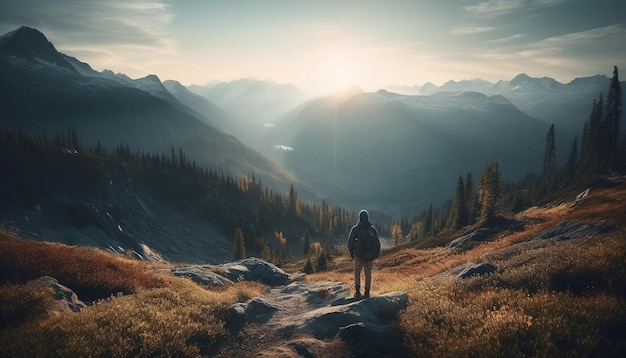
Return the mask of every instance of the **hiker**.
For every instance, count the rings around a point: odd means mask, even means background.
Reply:
[[[355,263],[355,298],[359,299],[362,297],[360,291],[361,271],[364,267],[365,283],[365,289],[363,297],[367,298],[370,296],[371,280],[371,273],[374,259],[377,258],[380,252],[380,243],[378,233],[374,226],[369,222],[369,213],[365,210],[359,211],[359,222],[353,226],[350,232],[348,240],[348,249],[351,257]]]

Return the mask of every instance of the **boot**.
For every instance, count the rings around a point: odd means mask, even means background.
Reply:
[[[364,298],[369,298],[370,296],[370,291],[369,289],[365,289],[364,296]]]
[[[360,287],[359,286],[355,286],[355,293],[354,298],[359,299],[361,299]]]

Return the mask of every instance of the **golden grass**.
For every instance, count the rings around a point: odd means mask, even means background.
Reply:
[[[121,256],[110,254],[94,248],[76,247],[55,243],[24,240],[0,230],[0,282],[19,284],[43,276],[51,276],[56,278],[63,284],[71,288],[84,300],[90,301],[116,294],[120,292],[126,294],[134,292],[138,287],[158,287],[162,281],[155,275],[146,272],[144,263],[127,259]]]
[[[505,234],[457,255],[442,246],[429,249],[405,248],[384,253],[374,264],[372,294],[381,294],[397,290],[408,292],[410,303],[400,320],[406,346],[413,356],[430,357],[613,356],[623,356],[626,351],[626,260],[626,189],[592,190],[587,198],[570,209],[569,203],[555,206],[531,208],[517,215],[515,219],[524,224],[524,230]],[[582,240],[556,242],[549,240],[523,243],[529,238],[566,220],[576,220],[594,224],[607,223],[614,228],[607,233]],[[480,262],[487,260],[499,268],[494,274],[462,280],[441,273],[468,262]],[[308,275],[309,280],[337,280],[353,284],[352,262],[347,259],[336,258],[334,271]]]
[[[569,204],[528,209],[514,218],[523,224],[524,230],[504,233],[463,253],[456,254],[443,247],[427,249],[412,247],[386,252],[374,264],[372,294],[378,295],[393,291],[407,291],[410,305],[401,315],[400,323],[406,348],[414,356],[431,357],[614,356],[625,356],[626,349],[626,188],[594,190],[582,201],[570,209]],[[222,318],[226,307],[264,293],[264,286],[245,282],[216,291],[206,291],[189,280],[146,273],[147,266],[95,250],[75,248],[54,244],[28,243],[0,234],[1,271],[5,281],[19,283],[36,275],[64,276],[93,293],[89,281],[107,287],[98,294],[105,298],[118,291],[133,293],[106,299],[80,313],[61,316],[29,315],[29,311],[42,312],[47,304],[43,296],[22,286],[3,286],[0,292],[6,300],[0,300],[0,313],[9,318],[0,335],[0,356],[184,356],[211,355],[225,335]],[[611,225],[612,231],[590,238],[557,242],[550,240],[524,242],[529,238],[565,220],[576,220],[594,224],[601,222]],[[337,256],[329,263],[330,271],[308,275],[306,280],[329,280],[353,283],[353,263],[347,256]],[[444,272],[465,263],[488,261],[499,269],[488,275],[461,280]],[[45,254],[51,257],[52,264],[36,263]],[[303,261],[289,264],[294,270],[303,267]],[[121,276],[128,280],[116,281],[114,276]]]
[[[16,328],[3,331],[0,341],[0,355],[4,356],[109,357],[142,357],[165,356],[192,357],[201,354],[207,355],[217,348],[217,343],[227,335],[223,323],[224,313],[230,305],[260,295],[265,287],[254,283],[240,283],[218,291],[208,291],[189,280],[163,275],[161,287],[149,288],[138,288],[135,294],[115,296],[101,301],[77,314],[66,314],[28,322]]]

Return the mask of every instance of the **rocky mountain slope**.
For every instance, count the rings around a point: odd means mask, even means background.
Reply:
[[[502,96],[489,97],[476,92],[427,96],[406,96],[387,92],[365,93],[356,88],[350,91],[312,101],[294,111],[278,123],[271,135],[272,140],[292,149],[280,160],[299,177],[315,186],[324,194],[350,207],[365,207],[392,212],[417,212],[449,196],[459,175],[465,176],[469,170],[477,179],[485,163],[495,157],[501,161],[504,180],[517,179],[528,173],[536,172],[540,169],[544,144],[548,125],[523,113]]]
[[[37,135],[63,133],[75,128],[84,144],[94,146],[98,143],[109,148],[122,144],[129,144],[132,149],[148,152],[169,153],[172,146],[183,149],[197,164],[240,177],[254,173],[268,185],[287,189],[296,179],[282,168],[245,145],[235,138],[206,123],[220,123],[219,112],[199,114],[181,103],[167,90],[155,75],[136,80],[107,71],[100,73],[92,70],[89,65],[58,52],[42,33],[34,29],[23,27],[0,37],[0,105],[5,113],[0,120],[0,127],[21,129]]]

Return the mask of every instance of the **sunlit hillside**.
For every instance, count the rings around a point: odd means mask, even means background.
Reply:
[[[402,316],[401,321],[407,351],[413,356],[441,357],[446,356],[510,357],[515,356],[623,356],[626,351],[626,284],[623,279],[626,272],[626,188],[621,177],[617,188],[592,189],[587,197],[570,208],[577,193],[573,192],[569,201],[531,208],[515,216],[515,220],[524,228],[518,232],[504,228],[487,241],[463,253],[454,253],[446,247],[416,249],[409,245],[386,253],[375,263],[372,289],[375,294],[399,290],[409,292],[410,306]],[[593,225],[606,225],[609,229],[603,234],[569,240],[527,240],[565,221],[573,221]],[[332,271],[310,275],[311,280],[331,279],[353,282],[352,264],[345,258],[338,258]],[[489,262],[497,268],[490,274],[463,279],[455,277],[462,264]]]
[[[419,249],[409,243],[385,252],[375,263],[372,293],[378,295],[394,291],[406,291],[409,295],[409,306],[400,316],[404,346],[390,348],[390,353],[426,357],[459,356],[589,356],[618,357],[626,353],[626,259],[626,188],[623,177],[602,180],[574,205],[576,191],[566,200],[528,209],[509,219],[517,224],[505,226],[472,248],[461,252],[442,246]],[[139,262],[98,250],[24,240],[5,232],[0,235],[2,280],[0,307],[1,325],[0,352],[3,356],[21,356],[32,353],[47,356],[210,356],[228,341],[223,319],[227,306],[263,294],[263,285],[243,282],[220,290],[202,288],[189,280],[154,274],[151,270],[165,265]],[[55,276],[72,285],[77,293],[97,303],[78,314],[46,315],[46,308],[51,302],[44,293],[23,283],[42,275]],[[308,275],[306,281],[334,280],[352,284],[352,264],[347,257],[335,256],[330,261],[328,271]],[[604,228],[597,234],[574,238],[536,238],[564,222],[576,222],[592,228]],[[464,279],[456,277],[462,267],[487,261],[496,267],[493,273]],[[304,262],[298,261],[284,267],[287,271],[300,271]]]

